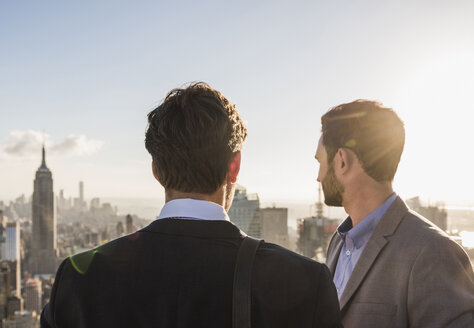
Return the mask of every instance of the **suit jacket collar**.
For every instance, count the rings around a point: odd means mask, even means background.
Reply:
[[[140,231],[174,235],[182,235],[203,238],[242,238],[247,235],[231,222],[222,220],[217,221],[197,220],[191,220],[175,218],[165,218],[163,219],[159,219],[152,222]]]
[[[376,227],[373,234],[369,240],[354,269],[344,290],[340,300],[340,307],[344,312],[344,308],[357,290],[379,254],[389,241],[385,238],[394,234],[398,226],[407,212],[409,211],[404,201],[398,196]],[[334,274],[341,247],[342,247],[342,239],[336,234],[334,244],[338,251],[331,254],[331,258],[328,257],[328,265],[331,269],[331,272]]]

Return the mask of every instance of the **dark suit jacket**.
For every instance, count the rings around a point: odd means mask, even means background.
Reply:
[[[343,323],[346,328],[357,327],[371,328],[396,327],[424,327],[428,328],[445,327],[474,327],[474,276],[469,259],[461,247],[433,224],[418,214],[408,209],[403,200],[397,198],[377,225],[374,232],[363,251],[341,296],[340,303],[343,319]],[[328,248],[327,263],[333,275],[343,242],[339,235],[335,234]]]
[[[94,250],[64,260],[58,270],[53,288],[50,302],[43,311],[41,327],[231,327],[232,309],[232,296],[234,265],[238,248],[244,236],[236,226],[227,221],[206,221],[171,219],[161,219],[153,222],[145,228],[131,235],[112,241]],[[336,293],[329,271],[325,266],[274,244],[262,243],[256,254],[252,275],[252,327],[299,327],[340,327],[339,307]]]

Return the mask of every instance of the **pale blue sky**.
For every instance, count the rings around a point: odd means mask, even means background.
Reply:
[[[163,197],[163,191],[152,178],[149,157],[143,143],[147,112],[159,103],[168,90],[190,81],[203,80],[220,90],[235,104],[248,125],[249,136],[243,150],[243,163],[239,182],[251,192],[258,192],[263,201],[313,201],[316,197],[316,163],[313,158],[320,130],[319,117],[332,106],[359,98],[376,99],[395,109],[406,123],[407,133],[406,149],[395,184],[397,191],[406,197],[418,194],[428,200],[474,201],[472,165],[474,65],[474,2],[470,1],[241,1],[224,4],[220,1],[194,1],[174,3],[161,1],[95,1],[63,2],[14,1],[0,5],[0,200],[11,199],[22,193],[31,194],[34,173],[40,162],[40,150],[32,151],[39,141],[39,132],[45,131],[50,155],[47,161],[53,172],[55,191],[65,189],[67,195],[77,196],[77,181],[85,180],[87,197]]]

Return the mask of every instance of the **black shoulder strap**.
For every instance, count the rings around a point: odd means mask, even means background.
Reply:
[[[233,315],[232,322],[233,320],[232,328],[251,328],[251,277],[253,261],[257,250],[262,240],[247,236],[243,240],[238,251],[234,274],[233,295]]]

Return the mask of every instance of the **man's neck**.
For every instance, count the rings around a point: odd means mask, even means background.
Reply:
[[[374,186],[354,188],[354,190],[347,190],[344,193],[344,198],[343,205],[345,210],[351,218],[353,226],[355,226],[371,213],[384,203],[393,193],[391,183],[387,183],[385,184],[378,184]]]
[[[182,192],[174,190],[165,190],[165,202],[168,202],[172,200],[179,199],[187,198],[206,201],[213,202],[221,206],[224,206],[224,193],[220,188],[218,191],[212,194],[207,194],[187,192]]]

